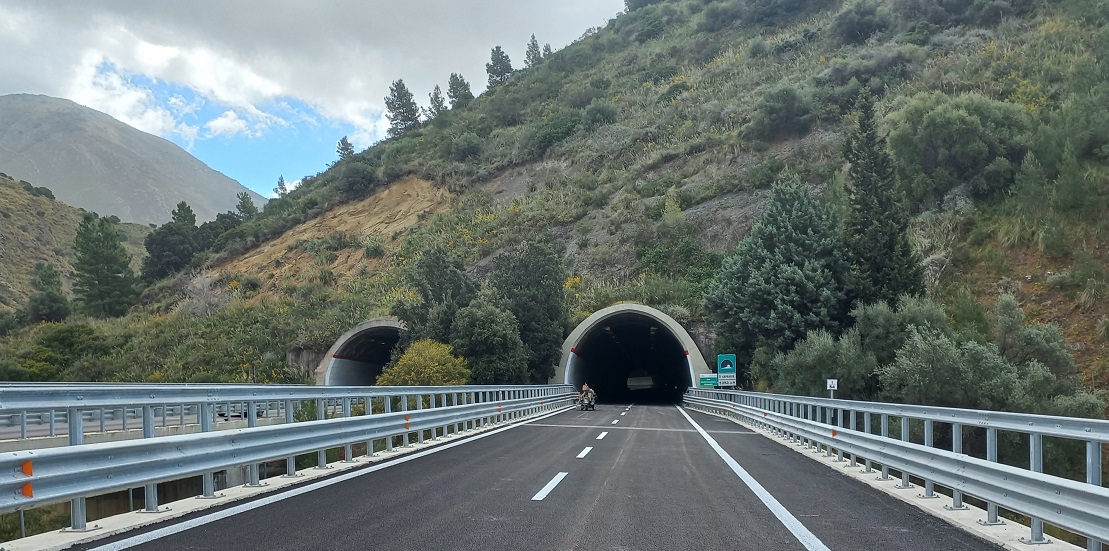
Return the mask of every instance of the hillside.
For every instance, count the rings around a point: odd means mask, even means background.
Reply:
[[[629,0],[631,10],[477,97],[332,166],[266,206],[263,214],[223,234],[205,257],[214,277],[204,283],[217,298],[203,298],[186,276],[166,281],[132,317],[92,326],[103,339],[126,341],[123,349],[103,358],[102,369],[122,380],[241,380],[246,365],[265,366],[268,380],[288,380],[280,359],[297,350],[323,350],[355,322],[386,313],[410,291],[403,282],[412,260],[437,245],[463,260],[467,272],[482,277],[496,254],[537,236],[556,243],[569,273],[565,288],[572,322],[619,300],[638,300],[664,309],[689,326],[706,327],[705,290],[766,207],[769,187],[779,177],[796,176],[833,211],[843,213],[846,173],[843,146],[858,95],[865,90],[876,96],[879,117],[913,220],[913,239],[926,262],[928,294],[959,329],[973,328],[984,341],[992,329],[988,313],[1001,289],[1015,295],[1028,319],[1059,325],[1087,383],[1109,390],[1109,276],[1104,269],[1109,251],[1109,131],[1109,67],[1099,55],[1109,39],[1101,6],[1077,0],[1042,5],[1020,0],[981,3],[909,0],[847,2],[778,0]],[[200,299],[214,306],[207,316],[195,317]],[[137,367],[136,359],[156,356],[158,365]],[[11,341],[16,349],[35,341],[33,335]]]
[[[54,264],[63,275],[63,282],[67,289],[72,278],[73,242],[82,214],[80,210],[54,199],[30,193],[14,179],[0,173],[0,267],[0,309],[17,309],[25,303],[31,291],[32,269],[36,262],[42,261]],[[124,246],[133,258],[132,267],[138,270],[145,252],[142,241],[151,228],[144,225],[122,223],[117,226],[125,239]]]
[[[180,201],[188,202],[201,221],[213,220],[218,213],[234,209],[237,194],[249,190],[233,180],[207,166],[171,142],[135,129],[105,114],[63,99],[30,95],[0,95],[0,169],[17,179],[50,188],[59,199],[69,204],[108,216],[115,215],[125,221],[146,224],[167,222],[172,209]],[[266,199],[250,191],[254,204],[262,205]]]

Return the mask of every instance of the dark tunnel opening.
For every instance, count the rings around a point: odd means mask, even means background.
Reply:
[[[582,384],[587,383],[595,390],[601,403],[669,403],[678,401],[691,385],[688,355],[680,340],[664,324],[640,312],[623,312],[603,319],[587,332],[572,350],[571,382],[580,390]]]
[[[367,329],[353,336],[340,346],[330,360],[326,384],[330,386],[373,386],[384,367],[390,360],[392,351],[397,345],[400,339],[400,328],[392,326],[379,326]]]

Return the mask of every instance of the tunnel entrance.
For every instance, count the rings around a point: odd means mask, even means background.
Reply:
[[[680,324],[661,311],[639,304],[621,304],[604,309],[592,315],[574,330],[563,345],[563,356],[555,377],[556,382],[570,384],[579,389],[586,382],[596,391],[601,402],[618,403],[675,402],[690,387],[695,384],[698,374],[710,372],[693,340]]]
[[[385,365],[390,361],[392,351],[400,340],[400,333],[406,328],[399,322],[388,319],[381,319],[364,322],[340,337],[324,357],[316,373],[317,384],[329,386],[373,386]]]

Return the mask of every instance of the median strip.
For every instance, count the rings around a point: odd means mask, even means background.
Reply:
[[[536,501],[542,501],[568,474],[567,472],[559,472],[556,476],[541,489],[538,493],[533,496],[531,500]]]

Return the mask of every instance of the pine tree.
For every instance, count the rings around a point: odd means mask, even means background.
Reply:
[[[452,110],[462,108],[469,104],[474,98],[470,85],[459,73],[452,73],[449,78],[448,83],[447,96],[450,102]]]
[[[64,321],[72,310],[68,299],[63,292],[60,274],[53,264],[39,262],[34,265],[34,278],[32,282],[33,291],[29,298],[25,313],[27,323],[54,322]]]
[[[775,184],[771,191],[769,205],[752,231],[740,244],[733,255],[725,259],[705,298],[705,306],[721,342],[731,346],[744,362],[749,361],[755,350],[761,347],[774,351],[787,351],[810,331],[822,328],[836,334],[848,317],[848,288],[849,270],[829,212],[812,197],[798,180],[794,178]]]
[[[553,52],[551,45],[547,43],[543,45],[542,54],[544,58],[549,57]]]
[[[567,323],[564,287],[567,276],[562,262],[552,247],[544,242],[524,242],[494,259],[489,282],[506,300],[507,307],[519,323],[520,337],[527,349],[527,361],[531,383],[545,383],[552,377],[561,353],[561,345]]]
[[[443,342],[449,342],[452,323],[458,311],[470,303],[477,290],[477,285],[469,275],[464,272],[461,260],[451,255],[448,250],[440,246],[434,246],[423,253],[405,275],[406,283],[416,292],[413,298],[400,301],[393,306],[391,313],[405,323],[408,329],[403,338],[409,342],[425,338]]]
[[[190,263],[195,254],[200,251],[198,229],[195,224],[196,218],[191,208],[184,202],[180,202],[172,213],[172,220],[145,237],[144,245],[149,255],[143,260],[142,275],[147,281],[154,281],[178,272]]]
[[[390,85],[390,95],[385,98],[385,102],[387,109],[387,117],[391,124],[387,134],[393,137],[402,135],[407,131],[417,126],[420,121],[420,109],[414,100],[414,96],[404,83],[402,79],[398,79]]]
[[[887,149],[885,138],[879,135],[876,125],[874,98],[865,92],[857,101],[857,122],[846,139],[844,154],[849,164],[848,206],[844,227],[844,237],[846,257],[852,269],[854,291],[859,302],[869,304],[879,301],[895,304],[901,295],[923,295],[923,265],[909,240],[909,218],[900,192],[896,185],[892,161]]]
[[[74,291],[80,301],[81,308],[86,314],[99,317],[116,317],[124,314],[133,303],[135,294],[134,274],[130,266],[131,258],[120,242],[114,226],[107,218],[99,218],[95,213],[86,213],[79,225],[75,241],[75,275]]]
[[[278,181],[276,186],[273,191],[276,197],[281,198],[288,194],[288,190],[283,175],[279,175]]]
[[[436,118],[448,110],[441,88],[437,84],[429,95],[429,105],[428,114],[430,118]]]
[[[488,87],[492,88],[507,81],[510,77],[513,71],[510,58],[503,50],[501,46],[495,46],[491,52],[491,62],[486,64],[488,79]]]
[[[533,33],[526,49],[525,64],[527,68],[532,68],[540,64],[543,60],[543,56],[536,38]]]
[[[349,141],[347,136],[343,136],[337,144],[337,153],[340,161],[346,160],[353,156],[355,153],[353,145]]]
[[[240,219],[244,221],[248,220],[256,216],[259,212],[259,210],[250,197],[249,193],[245,192],[241,192],[237,195],[238,199],[238,202],[236,206],[236,211]]]

